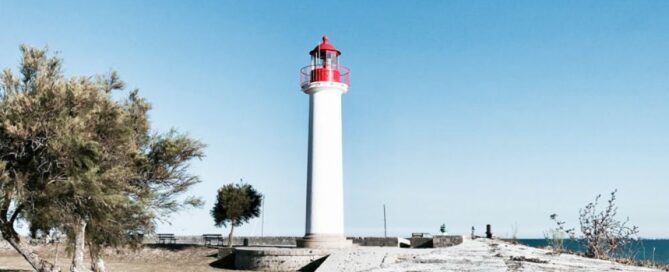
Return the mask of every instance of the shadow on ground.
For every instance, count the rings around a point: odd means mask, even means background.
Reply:
[[[212,268],[230,269],[234,269],[234,254],[232,254],[222,258],[210,263],[209,266],[214,267]]]
[[[206,257],[216,258],[218,259],[214,261],[210,263],[209,262],[209,266],[214,268],[234,270],[235,268],[235,250],[230,248],[230,252],[226,253],[218,252],[220,253],[218,254],[211,254]],[[296,271],[309,272],[314,272],[330,255],[317,259],[301,268]],[[219,258],[219,255],[222,253],[223,257]]]
[[[305,272],[313,272],[330,256],[328,255],[314,261],[299,269],[298,271]]]
[[[210,263],[209,266],[215,268],[234,269],[235,264],[235,260],[236,250],[233,248],[221,248],[216,254],[208,255],[210,257],[216,258],[216,260]]]

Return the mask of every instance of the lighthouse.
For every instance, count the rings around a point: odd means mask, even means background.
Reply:
[[[298,241],[298,246],[310,248],[340,248],[350,246],[352,241],[346,239],[344,231],[343,174],[342,139],[342,124],[341,103],[342,95],[348,91],[350,71],[345,67],[340,65],[338,58],[342,53],[329,43],[327,36],[323,36],[322,42],[310,52],[310,65],[303,67],[300,71],[301,78],[300,83],[302,91],[309,96],[309,126],[307,182],[306,223],[305,237]]]

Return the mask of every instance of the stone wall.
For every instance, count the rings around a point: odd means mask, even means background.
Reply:
[[[411,248],[432,248],[433,246],[433,238],[419,237],[413,237],[409,239]]]
[[[233,237],[233,245],[264,246],[296,246],[296,241],[299,237],[282,236],[248,237],[243,236],[239,237]],[[175,236],[176,240],[176,244],[183,244],[204,245],[204,239],[200,234],[199,236]],[[144,243],[152,244],[160,242],[159,241],[156,235],[151,237],[147,237],[144,239]],[[219,244],[223,245],[227,245],[228,241],[227,236],[223,235],[223,241]]]
[[[454,246],[462,243],[463,241],[463,236],[459,235],[437,235],[433,237],[433,246],[434,248],[447,247]]]
[[[300,248],[251,248],[239,248],[235,249],[234,266],[235,269],[246,270],[276,271],[314,271],[326,257],[330,253],[324,250]],[[229,253],[219,251],[219,255]]]
[[[353,240],[353,243],[360,246],[365,246],[386,247],[399,247],[399,237],[348,237],[349,240]]]

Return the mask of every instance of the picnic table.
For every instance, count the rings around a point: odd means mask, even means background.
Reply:
[[[177,239],[175,238],[174,234],[168,233],[160,233],[158,234],[157,234],[159,241],[159,243],[163,244],[167,244],[172,243],[170,244],[175,244]]]
[[[204,242],[204,244],[205,246],[209,245],[209,246],[213,245],[214,240],[215,241],[217,246],[222,244],[223,240],[223,238],[221,234],[204,234],[202,235]]]

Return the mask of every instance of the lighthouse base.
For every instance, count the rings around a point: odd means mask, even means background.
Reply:
[[[345,236],[341,235],[310,234],[304,237],[304,238],[296,240],[296,244],[298,248],[315,248],[319,249],[340,248],[347,248],[353,246],[352,240],[347,240]]]

